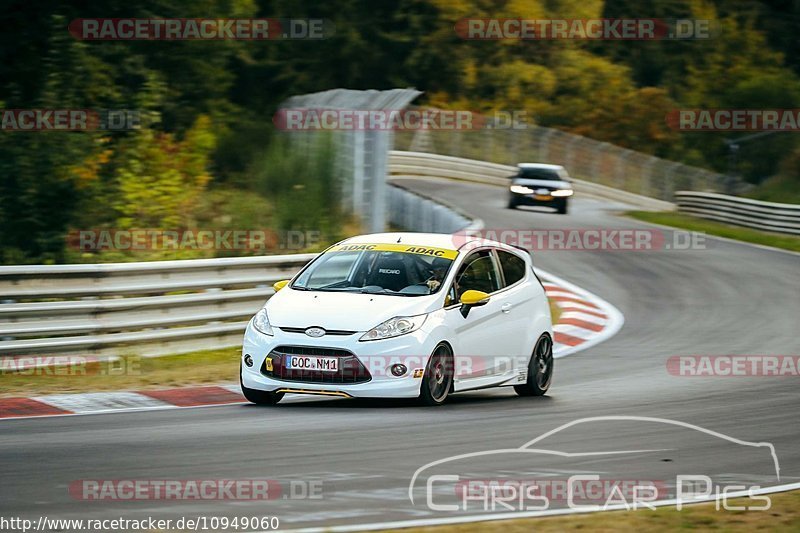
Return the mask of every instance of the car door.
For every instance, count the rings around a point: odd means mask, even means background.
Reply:
[[[446,309],[445,319],[457,336],[455,359],[455,391],[489,385],[496,381],[499,370],[497,356],[502,355],[506,348],[507,339],[503,339],[497,332],[501,329],[506,317],[503,311],[503,299],[496,296],[501,287],[501,276],[494,252],[489,248],[474,251],[465,259],[458,271],[448,294],[450,304]],[[462,313],[459,301],[461,295],[468,290],[478,290],[490,294],[489,300],[486,304],[470,307],[466,317]]]
[[[527,262],[519,254],[497,248],[496,252],[502,276],[503,289],[497,294],[498,299],[502,299],[501,310],[505,315],[505,319],[499,326],[499,332],[508,342],[506,348],[511,359],[512,365],[518,376],[527,373],[528,359],[532,353],[533,345],[531,334],[536,315],[535,286],[531,281],[534,277]]]

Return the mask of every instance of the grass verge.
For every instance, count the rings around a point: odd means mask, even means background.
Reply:
[[[664,507],[653,510],[619,511],[558,517],[480,522],[459,525],[403,529],[393,531],[407,533],[513,533],[579,531],[608,532],[627,531],[646,531],[650,533],[669,532],[680,530],[755,531],[800,531],[800,490],[771,495],[772,507],[765,511],[717,511],[714,504],[701,504],[688,506],[679,511],[672,507]],[[743,499],[728,501],[730,506],[763,505],[761,501],[754,502]]]
[[[46,368],[16,372],[0,372],[0,397],[26,397],[45,394],[111,391],[174,387],[236,381],[238,374],[240,347],[232,347],[184,354],[149,358],[133,356],[126,357],[114,362],[93,362],[82,366]]]
[[[800,237],[789,235],[785,235],[736,226],[678,213],[666,212],[630,211],[626,215],[638,220],[699,232],[704,232],[711,235],[793,251],[800,251]]]

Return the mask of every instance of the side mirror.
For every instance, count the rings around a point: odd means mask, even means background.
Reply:
[[[484,305],[489,301],[490,295],[482,291],[472,290],[467,290],[460,296],[460,302],[462,305],[461,310],[461,314],[466,318],[471,308],[474,307]]]
[[[471,306],[482,305],[488,302],[490,297],[489,294],[482,291],[474,290],[467,290],[461,295],[460,302],[461,304]]]
[[[273,288],[275,292],[277,292],[284,288],[289,282],[291,280],[283,280],[276,282],[273,284]]]

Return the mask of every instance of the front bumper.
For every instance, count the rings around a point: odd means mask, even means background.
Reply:
[[[419,396],[422,373],[437,342],[421,329],[406,335],[377,341],[359,342],[362,332],[351,335],[330,335],[318,338],[312,338],[300,332],[287,332],[273,326],[274,336],[263,335],[248,324],[244,337],[241,358],[250,355],[253,360],[252,368],[242,364],[241,380],[244,387],[266,391],[278,391],[351,397],[413,398]],[[330,378],[324,382],[310,378],[295,380],[288,378],[275,378],[275,373],[265,372],[265,360],[276,348],[285,353],[288,347],[304,348],[309,354],[326,355],[337,356],[343,351],[350,352],[367,371],[366,382],[363,373],[359,375],[362,383],[338,383]],[[398,363],[405,365],[408,370],[403,376],[395,377],[390,371],[391,366]]]
[[[566,203],[569,197],[555,197],[548,195],[525,194],[510,192],[510,196],[513,202],[517,205],[545,206],[548,207],[557,207]]]

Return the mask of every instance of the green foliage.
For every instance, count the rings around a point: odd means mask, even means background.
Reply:
[[[268,222],[278,229],[312,229],[334,236],[343,224],[328,145],[302,159],[289,156],[284,140],[272,130],[271,118],[279,103],[291,95],[340,87],[371,89],[414,86],[426,92],[418,104],[478,111],[523,110],[538,123],[661,156],[727,172],[730,161],[726,142],[745,134],[675,132],[663,120],[668,110],[684,108],[800,108],[800,57],[794,24],[800,9],[796,3],[707,0],[679,0],[657,3],[634,0],[400,0],[391,3],[368,0],[189,0],[171,3],[158,0],[109,0],[94,3],[45,0],[38,2],[15,1],[6,10],[6,28],[0,36],[0,101],[5,109],[47,108],[136,109],[144,115],[142,129],[129,132],[24,133],[2,132],[0,140],[0,259],[3,263],[74,261],[75,254],[64,247],[64,236],[70,228],[119,227],[187,227],[234,208],[236,198],[250,194],[255,205],[275,208]],[[319,17],[332,22],[335,32],[324,40],[80,42],[66,32],[69,21],[81,17]],[[460,39],[452,26],[464,17],[569,18],[642,17],[712,19],[713,38],[681,41],[468,41]],[[743,143],[735,170],[754,183],[778,175],[758,190],[800,190],[800,171],[795,163],[800,136],[781,133]],[[214,203],[214,215],[200,213],[209,202]],[[234,202],[229,207],[215,194]]]
[[[322,135],[309,136],[311,144],[304,151],[293,145],[304,141],[288,136],[276,136],[270,146],[256,161],[251,170],[256,190],[266,197],[272,198],[274,202],[274,225],[282,230],[319,231],[328,240],[336,240],[341,234],[345,219],[340,207],[338,186],[336,178],[333,145],[330,138]]]
[[[190,227],[194,222],[194,217],[201,195],[211,178],[207,171],[208,160],[216,139],[210,128],[210,118],[201,115],[186,133],[184,141],[176,141],[171,134],[159,133],[149,128],[142,129],[130,137],[129,141],[120,147],[118,156],[120,160],[113,177],[118,184],[118,198],[114,207],[119,214],[118,227],[125,230],[134,227],[169,229]]]
[[[782,203],[789,203],[800,204],[800,186],[797,185],[800,180],[800,147],[797,147],[783,160],[777,174],[766,180],[761,184],[750,192],[747,196],[760,200]]]

